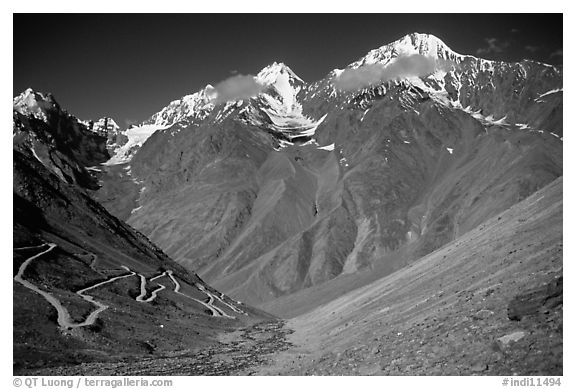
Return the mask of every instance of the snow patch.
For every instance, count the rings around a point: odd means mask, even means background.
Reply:
[[[34,148],[32,146],[31,150],[33,155],[38,161],[44,165],[44,163],[39,157],[36,152]]]
[[[556,93],[561,92],[563,92],[563,88],[556,88],[558,89],[554,89],[539,95],[535,100],[537,100],[545,96]]]
[[[103,164],[109,166],[121,164],[129,162],[135,153],[153,133],[159,130],[165,129],[166,127],[153,124],[142,124],[144,125],[130,128],[123,133],[129,138],[127,142],[116,150],[112,158]]]
[[[497,120],[494,118],[492,114],[485,116],[481,114],[481,110],[478,110],[478,111],[470,113],[472,117],[480,121],[484,124],[493,125],[499,125],[504,126],[509,124],[506,121],[507,116],[505,116]]]
[[[325,150],[328,151],[333,151],[335,146],[335,144],[333,143],[331,144],[326,146],[318,147],[317,149]]]

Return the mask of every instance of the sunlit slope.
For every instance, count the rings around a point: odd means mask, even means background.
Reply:
[[[503,213],[488,220],[449,244],[402,269],[390,275],[332,299],[309,312],[290,320],[291,327],[299,330],[293,340],[300,346],[301,358],[295,364],[283,366],[284,374],[298,368],[301,374],[458,374],[504,374],[535,375],[562,374],[562,342],[563,323],[562,284],[563,262],[562,226],[563,212],[562,177]],[[313,306],[323,299],[322,293],[327,293],[325,288],[308,290],[307,301],[301,300],[302,304]]]

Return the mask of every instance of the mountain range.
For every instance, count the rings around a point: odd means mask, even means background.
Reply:
[[[306,82],[284,63],[274,62],[249,79],[255,89],[242,98],[227,97],[222,82],[173,101],[142,123],[123,130],[110,117],[94,122],[82,121],[62,110],[52,96],[28,90],[14,99],[14,245],[21,248],[49,242],[59,245],[54,260],[33,276],[62,296],[103,277],[115,275],[125,265],[148,280],[171,270],[196,293],[220,296],[219,307],[208,316],[197,303],[183,307],[175,290],[157,304],[177,327],[186,311],[203,317],[203,323],[222,323],[218,312],[235,317],[234,327],[278,317],[293,319],[297,328],[313,333],[320,316],[338,315],[338,322],[324,320],[322,329],[347,334],[335,324],[367,314],[360,307],[369,306],[372,313],[385,309],[361,293],[381,294],[393,279],[398,292],[417,280],[410,269],[421,269],[422,285],[433,275],[426,266],[455,267],[461,279],[469,279],[468,264],[475,272],[492,271],[465,261],[479,260],[462,249],[449,265],[438,256],[459,244],[475,246],[500,227],[500,216],[529,209],[539,192],[556,199],[549,206],[561,212],[563,137],[562,68],[527,60],[516,63],[497,62],[456,53],[434,35],[415,33],[373,50],[342,69],[333,69],[321,80]],[[124,301],[123,290],[114,290],[109,298],[121,310],[131,305],[131,316],[152,315],[145,304]],[[557,276],[561,253],[555,252],[554,271],[542,270],[542,278],[521,281],[524,289]],[[555,246],[563,233],[555,213],[542,218],[554,224],[555,235],[545,245]],[[153,346],[165,352],[180,347],[176,338],[168,337]],[[188,322],[189,331],[218,332],[231,324],[202,324],[202,331]],[[96,270],[85,258],[103,257],[108,270]],[[41,335],[48,351],[54,349],[57,335]],[[542,371],[558,372],[557,353]],[[99,343],[82,333],[74,341]],[[333,371],[320,362],[312,373]],[[505,218],[506,232],[517,228],[511,219]],[[124,289],[137,288],[136,275],[130,282]],[[506,289],[504,299],[512,300],[514,290]],[[443,274],[442,283],[460,283]],[[15,264],[26,259],[18,252]],[[500,250],[485,242],[486,250]],[[504,247],[519,238],[510,236]],[[102,335],[109,342],[117,337],[109,335]],[[345,310],[353,301],[361,305]],[[38,320],[45,327],[50,319]],[[150,349],[145,345],[134,354]],[[129,339],[142,338],[134,332]],[[17,284],[18,294],[26,292]]]
[[[427,34],[413,34],[374,50],[342,70],[337,68],[320,81],[305,84],[286,64],[273,63],[254,76],[264,89],[248,101],[231,101],[215,105],[208,96],[212,86],[173,102],[135,129],[155,129],[130,160],[122,160],[126,174],[130,173],[133,186],[109,199],[104,195],[118,188],[117,179],[103,178],[103,190],[95,195],[110,210],[156,242],[177,261],[227,291],[256,305],[357,270],[379,267],[385,275],[446,244],[536,191],[562,174],[562,73],[552,66],[528,61],[512,64],[484,60],[455,53],[437,38]],[[451,61],[451,69],[433,69],[429,75],[414,74],[354,90],[338,89],[338,74],[368,66],[386,66],[402,57]],[[130,214],[125,199],[132,199]]]

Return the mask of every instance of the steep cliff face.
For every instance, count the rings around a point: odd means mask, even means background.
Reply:
[[[155,241],[184,266],[196,270],[221,289],[255,304],[376,265],[388,273],[438,248],[513,205],[562,174],[562,73],[554,67],[529,61],[514,64],[494,62],[455,53],[439,39],[425,34],[413,34],[374,50],[345,69],[331,71],[325,79],[307,85],[284,64],[272,64],[256,76],[264,86],[260,94],[244,101],[232,101],[211,107],[198,118],[180,121],[153,133],[124,168],[129,170],[136,195],[127,221]],[[363,78],[368,69],[381,77],[355,88],[339,88],[339,79],[346,71],[360,71]],[[413,58],[427,65],[391,76],[387,69],[404,58]]]

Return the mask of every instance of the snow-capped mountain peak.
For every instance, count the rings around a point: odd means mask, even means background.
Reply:
[[[241,111],[246,122],[258,127],[266,128],[268,132],[276,133],[280,141],[280,147],[294,144],[294,139],[304,142],[313,141],[313,135],[326,116],[316,119],[304,115],[302,111],[302,105],[298,97],[301,90],[306,86],[305,82],[286,65],[282,63],[274,62],[261,70],[255,78],[264,88],[258,95],[251,99],[250,103]]]
[[[400,56],[419,55],[444,60],[454,60],[464,57],[450,49],[442,40],[431,34],[415,33],[411,33],[393,42],[372,50],[368,54],[349,66],[351,68],[357,68],[364,65],[379,63],[385,65],[393,59]]]
[[[280,102],[279,110],[287,113],[299,108],[296,97],[305,83],[289,67],[282,63],[275,62],[261,70],[255,79],[260,83],[268,86],[261,95],[269,100],[270,105],[278,105]],[[271,100],[277,100],[276,104]]]
[[[30,87],[18,96],[13,99],[13,109],[18,112],[26,116],[31,116],[43,121],[47,122],[47,112],[51,110],[59,109],[58,105],[51,94],[43,94],[35,91]]]
[[[304,83],[304,81],[286,65],[281,62],[273,62],[273,63],[265,67],[260,71],[256,77],[256,81],[263,85],[269,85],[273,84],[277,82],[279,77],[286,78],[286,77],[294,83],[295,81],[300,83]]]

